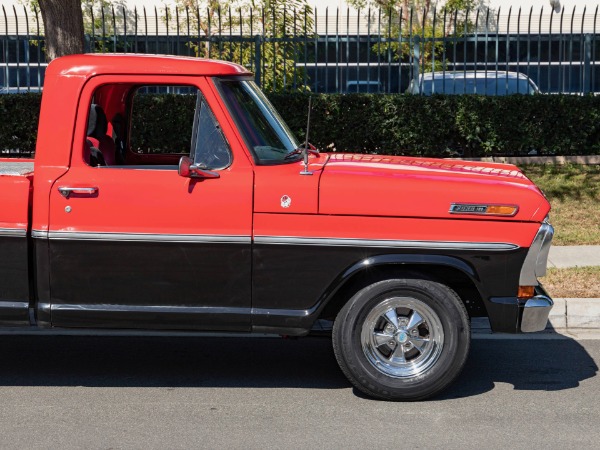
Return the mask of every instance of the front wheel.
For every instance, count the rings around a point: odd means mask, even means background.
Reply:
[[[455,292],[448,287],[434,281],[415,278],[393,279],[376,282],[358,291],[342,309],[335,321],[333,331],[333,344],[335,355],[342,370],[355,387],[372,397],[389,400],[420,400],[435,394],[442,390],[456,378],[465,364],[470,344],[470,328],[468,316],[464,305]]]

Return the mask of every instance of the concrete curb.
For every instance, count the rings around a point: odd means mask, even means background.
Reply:
[[[568,330],[595,329],[600,329],[600,298],[568,298],[564,299],[556,299],[555,306],[551,312],[550,321],[550,325],[557,329],[562,328]]]

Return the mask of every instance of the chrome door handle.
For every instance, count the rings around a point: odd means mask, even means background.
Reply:
[[[70,187],[62,186],[58,187],[58,191],[63,197],[68,198],[72,194],[77,194],[89,196],[95,195],[98,191],[98,187]]]

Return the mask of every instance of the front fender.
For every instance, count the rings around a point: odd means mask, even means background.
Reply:
[[[285,328],[285,334],[303,335],[308,332],[327,307],[341,308],[347,299],[338,296],[344,289],[353,287],[352,282],[362,275],[367,275],[371,271],[375,272],[387,267],[396,269],[402,266],[410,266],[413,271],[415,266],[427,266],[446,267],[459,271],[471,280],[480,292],[481,283],[477,273],[472,265],[457,257],[432,254],[383,254],[370,256],[354,262],[333,279],[312,307],[302,310],[253,308],[253,315],[254,331],[265,332],[284,332],[281,328]]]
[[[480,280],[473,266],[461,259],[451,256],[442,255],[396,254],[383,254],[369,257],[355,263],[349,267],[335,279],[324,293],[317,304],[315,311],[320,314],[329,302],[335,297],[338,292],[349,284],[357,275],[383,267],[388,267],[397,265],[424,266],[441,266],[456,269],[468,277],[476,287],[480,294],[483,294]]]

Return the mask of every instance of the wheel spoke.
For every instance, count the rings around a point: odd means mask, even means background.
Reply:
[[[395,309],[390,309],[385,313],[384,317],[390,324],[394,326],[395,329],[398,329],[399,326],[398,317],[396,313]]]
[[[415,310],[414,309],[410,317],[409,322],[407,326],[408,329],[411,330],[416,327],[417,327],[424,322],[424,320],[419,313]]]
[[[418,337],[411,337],[410,339],[409,337],[409,342],[420,352],[422,353],[424,348],[427,344],[429,341],[429,339]]]
[[[393,341],[393,336],[392,334],[388,334],[384,332],[374,332],[373,335],[377,347],[382,346],[380,345],[388,344],[392,339]]]
[[[367,361],[379,372],[389,377],[401,379],[410,379],[426,373],[438,360],[444,348],[444,335],[439,316],[425,300],[408,296],[393,296],[384,299],[373,307],[364,318],[361,327],[360,343]]]
[[[396,357],[396,361],[393,362],[405,363],[406,361],[404,352],[405,350],[404,345],[400,344],[398,344],[391,354],[389,359],[392,360]]]

